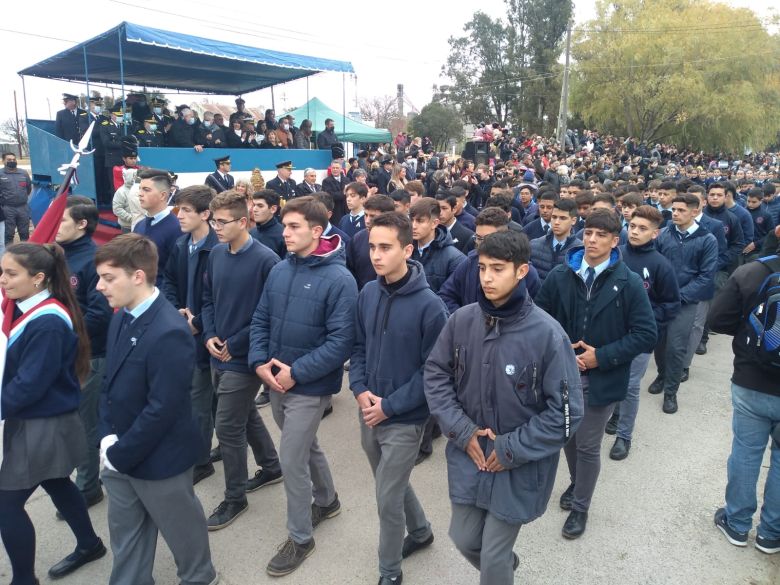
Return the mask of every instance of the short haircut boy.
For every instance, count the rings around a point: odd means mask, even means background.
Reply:
[[[395,203],[397,202],[403,205],[409,204],[411,200],[411,195],[407,190],[403,189],[399,189],[392,191],[389,195]]]
[[[643,205],[644,201],[642,197],[639,193],[635,192],[629,192],[624,195],[621,199],[622,206],[627,207],[639,207]]]
[[[501,210],[505,213],[509,213],[511,210],[511,206],[512,200],[509,196],[501,194],[496,194],[496,191],[494,190],[492,195],[488,198],[484,204],[483,208],[497,208]]]
[[[352,182],[347,184],[343,191],[351,190],[361,198],[366,198],[368,195],[368,188],[366,184],[358,182]]]
[[[227,210],[230,214],[232,218],[236,220],[249,217],[246,196],[232,189],[220,193],[215,196],[210,203],[209,208],[212,213],[221,210]]]
[[[382,214],[373,219],[370,230],[376,227],[385,227],[393,229],[397,232],[398,239],[402,247],[413,244],[412,229],[411,221],[407,215],[393,211],[382,213]]]
[[[701,205],[701,201],[697,195],[692,192],[687,192],[689,193],[684,193],[677,196],[673,199],[673,203],[682,203],[686,205],[689,209],[696,209]]]
[[[755,187],[750,189],[747,193],[747,197],[748,199],[753,198],[761,200],[763,199],[764,195],[763,189]]]
[[[394,199],[387,195],[378,194],[370,197],[368,197],[364,205],[364,211],[378,211],[382,213],[394,211],[395,210],[394,203]]]
[[[568,213],[570,217],[575,218],[578,216],[578,205],[576,200],[568,199],[558,199],[554,204],[554,209]]]
[[[283,207],[280,214],[282,219],[289,213],[298,213],[302,215],[310,227],[320,226],[324,230],[326,229],[329,221],[328,216],[328,210],[322,200],[313,196],[305,196],[292,199]]]
[[[418,180],[413,180],[415,181],[411,181],[404,186],[404,190],[410,193],[413,193],[421,197],[425,197],[425,188],[422,182]]]
[[[593,229],[602,230],[614,235],[618,235],[621,230],[621,224],[616,215],[609,210],[603,209],[594,209],[586,219],[584,229]]]
[[[583,206],[585,205],[592,206],[594,202],[594,195],[592,191],[586,190],[587,191],[582,191],[575,196],[574,200],[577,206]]]
[[[158,268],[158,254],[156,246],[150,239],[135,233],[128,233],[116,237],[97,249],[95,257],[95,267],[106,264],[112,267],[122,269],[129,275],[138,270],[142,270],[145,274],[147,285],[154,286],[156,281]]]
[[[84,219],[87,223],[85,229],[86,234],[90,236],[94,233],[98,225],[99,215],[97,207],[94,201],[88,197],[82,196],[68,196],[66,202],[66,208],[69,212],[72,219],[77,224]]]
[[[526,264],[530,261],[531,250],[529,241],[525,234],[520,233],[509,230],[496,232],[488,235],[480,245],[477,252],[480,257],[485,256],[500,260],[512,262],[515,267]]]
[[[216,194],[215,190],[206,185],[193,185],[179,190],[176,195],[176,204],[179,206],[186,204],[192,207],[198,213],[209,211],[211,202]]]
[[[594,197],[593,203],[606,203],[611,206],[613,209],[616,205],[616,200],[613,194],[607,193],[600,193]]]
[[[440,214],[440,209],[438,201],[436,199],[429,197],[423,197],[412,205],[409,212],[410,218],[422,217],[435,218],[439,218]]]
[[[312,194],[311,197],[323,204],[327,212],[332,213],[335,207],[333,198],[331,194],[327,192],[323,191],[319,191]]]
[[[137,176],[138,180],[151,179],[158,191],[169,191],[172,184],[170,173],[168,171],[159,169],[146,169],[139,172]]]
[[[279,207],[280,198],[278,193],[270,189],[262,189],[258,191],[255,191],[252,195],[252,200],[263,200],[269,208],[274,206]]]
[[[438,201],[443,201],[447,203],[450,207],[454,209],[457,204],[457,198],[450,192],[440,192],[436,194],[435,199]]]
[[[497,207],[485,207],[477,216],[475,219],[476,226],[481,226],[479,225],[496,227],[498,229],[507,228],[510,220],[505,211]]]
[[[657,228],[664,222],[662,213],[654,206],[648,205],[641,205],[631,214],[631,219],[637,218],[644,219],[648,221]]]

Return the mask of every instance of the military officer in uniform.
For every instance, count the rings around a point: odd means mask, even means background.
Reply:
[[[280,198],[286,202],[296,196],[296,182],[290,178],[293,168],[291,161],[284,161],[276,164],[277,172],[277,177],[271,180],[267,183],[266,188],[271,189],[278,193]]]
[[[57,112],[55,124],[55,135],[67,141],[72,141],[77,144],[88,128],[89,124],[89,119],[88,112],[77,106],[78,98],[74,94],[63,93],[63,102],[65,108]]]
[[[88,114],[88,123],[95,123],[91,138],[92,147],[94,150],[93,159],[95,178],[95,182],[96,194],[98,203],[106,204],[110,202],[113,195],[110,186],[109,181],[106,176],[105,165],[105,154],[101,139],[100,128],[103,122],[111,119],[103,111],[103,98],[99,96],[94,96],[89,98],[90,110]]]
[[[122,139],[124,135],[120,125],[123,115],[122,105],[119,101],[112,109],[109,118],[101,122],[99,129],[99,136],[104,152],[104,166],[107,185],[107,190],[111,192],[108,201],[102,201],[102,203],[111,203],[115,190],[113,186],[113,168],[118,165],[123,165]]]
[[[134,133],[134,135],[138,142],[138,147],[159,147],[163,146],[163,138],[162,134],[159,130],[157,119],[154,115],[150,114],[143,122],[143,126],[137,129]]]
[[[161,134],[161,146],[167,146],[167,136],[175,119],[170,114],[166,107],[167,101],[159,98],[153,98],[151,102],[152,110],[157,125],[157,129]]]
[[[218,193],[234,188],[235,183],[234,179],[229,173],[231,166],[230,156],[224,156],[219,158],[214,159],[217,169],[215,172],[207,176],[205,183],[208,186],[212,188]]]

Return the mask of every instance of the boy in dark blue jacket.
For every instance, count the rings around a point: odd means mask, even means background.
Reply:
[[[76,484],[84,497],[88,507],[100,502],[104,498],[99,479],[99,456],[97,431],[99,398],[105,367],[106,335],[113,312],[105,298],[96,288],[98,278],[94,262],[97,246],[91,238],[98,224],[98,210],[93,200],[83,196],[70,196],[55,240],[63,247],[71,275],[70,281],[84,318],[86,328],[90,338],[91,360],[91,373],[82,386],[79,413],[86,431],[88,448],[88,461],[77,468]]]
[[[257,240],[269,248],[281,258],[286,257],[286,249],[282,233],[283,227],[277,218],[279,207],[279,196],[277,192],[271,189],[263,189],[253,193],[252,197],[253,201],[252,214],[255,226],[250,233]]]
[[[178,239],[169,257],[163,277],[162,292],[187,322],[196,344],[196,362],[193,374],[191,396],[194,415],[199,422],[203,443],[203,449],[194,470],[193,485],[215,473],[213,463],[208,459],[214,427],[212,408],[214,393],[210,368],[210,356],[202,339],[203,327],[202,317],[203,287],[210,252],[218,242],[217,236],[208,223],[210,216],[209,205],[215,194],[213,189],[205,185],[194,185],[183,189],[177,193],[176,203],[179,209],[177,216],[184,235]]]
[[[775,226],[772,217],[763,204],[763,190],[759,188],[752,188],[747,195],[747,210],[751,215],[754,227],[754,239],[748,243],[743,252],[746,256],[746,261],[754,260],[759,257],[767,235],[773,231]]]
[[[655,206],[641,205],[632,213],[628,226],[628,243],[619,248],[624,262],[631,271],[639,275],[650,300],[659,334],[659,338],[667,323],[676,316],[680,309],[680,294],[674,270],[668,260],[656,250],[655,241],[659,233],[659,227],[664,220],[660,211]],[[640,354],[632,361],[626,397],[622,402],[618,403],[607,427],[608,434],[617,434],[616,440],[610,452],[610,458],[617,460],[625,459],[629,453],[635,421],[639,405],[640,385],[648,366],[652,353],[648,351]]]
[[[365,201],[365,219],[366,229],[359,232],[346,244],[346,265],[354,277],[359,291],[368,283],[376,279],[376,273],[370,260],[369,247],[369,230],[372,220],[380,214],[395,210],[395,201],[387,195],[374,195]]]
[[[657,339],[657,329],[651,306],[641,279],[622,262],[617,246],[621,229],[620,221],[612,210],[594,209],[585,221],[584,247],[571,249],[566,264],[555,267],[546,278],[535,300],[538,305],[552,315],[566,331],[576,353],[585,400],[585,413],[580,427],[564,448],[572,483],[560,499],[561,508],[571,510],[561,533],[565,538],[576,539],[585,532],[589,509],[600,471],[600,451],[606,425],[616,403],[625,398],[630,374],[631,363],[639,354],[651,351]]]
[[[380,527],[379,550],[380,585],[400,584],[402,559],[433,542],[433,533],[409,480],[418,452],[424,425],[429,415],[423,387],[423,365],[448,317],[444,303],[428,286],[422,266],[409,259],[412,252],[411,223],[407,216],[392,211],[373,219],[370,231],[371,259],[380,278],[365,285],[358,298],[355,345],[350,362],[350,385],[360,409],[361,442],[375,478]]]
[[[157,251],[152,241],[137,234],[124,234],[96,250],[95,264],[99,277],[97,288],[117,311],[112,319],[107,336],[107,358],[105,382],[101,393],[99,432],[103,468],[102,479],[110,500],[108,512],[113,564],[110,585],[132,585],[151,582],[159,530],[172,552],[179,576],[188,582],[216,584],[218,578],[211,561],[208,537],[203,509],[193,489],[192,470],[199,456],[201,438],[191,410],[190,385],[195,357],[195,346],[191,332],[179,314],[154,285],[158,263]]]
[[[673,213],[672,220],[673,224],[663,229],[656,241],[657,250],[674,266],[680,292],[681,308],[679,313],[667,326],[655,348],[655,357],[658,374],[648,391],[652,394],[664,393],[663,412],[670,414],[676,412],[678,407],[676,396],[682,376],[689,345],[689,341],[700,303],[709,301],[713,295],[715,274],[718,262],[718,242],[704,225],[696,224],[695,217],[699,210],[700,199],[692,192],[675,197],[672,205]]]
[[[341,390],[344,362],[349,358],[354,344],[354,311],[357,299],[357,286],[345,265],[344,248],[338,236],[321,237],[329,221],[326,206],[311,196],[291,199],[282,210],[281,215],[288,252],[287,258],[275,266],[269,276],[251,322],[249,365],[271,390],[271,406],[275,420],[281,430],[280,449],[287,503],[287,525],[289,536],[265,569],[272,576],[286,575],[294,571],[314,550],[313,528],[326,518],[331,518],[341,511],[327,460],[318,443],[316,435],[324,410],[330,405],[331,396]]]
[[[280,260],[275,253],[252,238],[247,229],[248,211],[245,197],[232,189],[219,194],[210,202],[211,224],[220,241],[209,256],[204,288],[203,315],[203,339],[211,356],[212,379],[218,398],[215,427],[222,454],[225,476],[225,497],[209,518],[209,530],[217,530],[230,524],[248,508],[246,493],[281,481],[282,473],[276,450],[267,429],[254,404],[259,384],[248,364],[249,332],[252,315],[272,269]],[[247,443],[251,446],[256,462],[260,467],[253,478],[247,479]]]
[[[353,182],[346,185],[344,192],[345,200],[348,213],[344,214],[339,222],[338,228],[347,235],[350,240],[360,231],[366,228],[364,204],[368,195],[368,186],[363,183]]]

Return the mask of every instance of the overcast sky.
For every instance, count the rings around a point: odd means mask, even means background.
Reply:
[[[157,0],[94,0],[53,9],[53,0],[29,0],[13,4],[13,19],[3,19],[0,28],[3,56],[0,60],[0,121],[14,115],[13,91],[16,90],[20,117],[25,116],[21,81],[16,72],[109,29],[124,20],[147,26],[265,48],[353,62],[357,79],[347,77],[347,111],[355,110],[356,99],[395,94],[397,83],[403,83],[409,101],[419,109],[431,100],[433,83],[441,83],[440,70],[448,54],[447,37],[461,33],[464,23],[470,19],[471,11],[456,3],[446,7],[436,2],[345,2],[335,5],[331,2],[295,0],[273,4],[273,13],[265,13],[262,9],[270,3],[215,2],[206,0],[189,0],[181,2],[161,2]],[[83,93],[86,86],[27,77],[27,110],[30,117],[47,119],[61,109],[61,92]],[[310,97],[316,96],[338,112],[342,106],[342,75],[325,73],[309,78]],[[277,111],[299,106],[306,102],[306,81],[300,80],[275,88]],[[575,9],[575,22],[581,23],[593,17],[595,0],[578,0]],[[774,0],[728,0],[729,5],[751,7],[766,16]],[[504,0],[479,0],[478,8],[496,18],[505,13]],[[271,107],[270,89],[244,95],[250,107]],[[220,29],[230,29],[232,24],[251,33],[233,34]],[[176,103],[200,98],[181,99],[167,94]],[[215,97],[223,103],[232,102],[230,97]],[[96,87],[106,96],[110,90]],[[39,38],[34,34],[63,40]],[[213,6],[220,6],[223,11],[215,12]]]

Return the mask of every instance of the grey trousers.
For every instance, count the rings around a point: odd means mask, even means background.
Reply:
[[[196,365],[193,374],[191,392],[191,398],[193,415],[198,423],[203,445],[203,449],[197,462],[198,466],[208,465],[209,457],[214,429],[214,417],[212,411],[212,406],[214,398],[214,389],[211,372],[209,368],[202,369]]]
[[[496,518],[484,510],[476,507],[453,503],[449,534],[456,547],[469,563],[480,571],[480,585],[512,585],[514,581],[513,571],[513,547],[517,538],[521,525],[509,524]]]
[[[287,526],[290,537],[298,544],[308,543],[313,535],[311,512],[312,499],[317,506],[329,506],[337,497],[330,469],[326,458],[318,443],[316,435],[324,411],[330,403],[331,396],[310,396],[297,394],[293,391],[284,393],[271,390],[270,397],[273,416],[281,431],[280,448],[280,458],[287,501]]]
[[[690,335],[688,339],[687,351],[685,356],[683,368],[688,368],[690,367],[697,348],[702,338],[711,301],[702,301],[697,304],[697,308],[693,323],[690,329]]]
[[[79,406],[79,414],[85,429],[87,440],[87,461],[77,468],[76,485],[85,497],[91,496],[101,490],[99,480],[99,449],[98,426],[98,408],[106,361],[105,357],[90,359],[91,371],[81,390],[81,400]]]
[[[386,424],[371,428],[365,425],[360,412],[361,443],[375,477],[377,508],[379,517],[380,529],[378,554],[380,575],[393,578],[401,573],[402,552],[405,530],[418,542],[425,541],[431,534],[431,527],[409,481],[419,449],[424,425],[396,424]]]
[[[274,473],[280,470],[279,458],[271,437],[253,401],[260,385],[259,379],[254,374],[212,369],[212,380],[218,396],[215,424],[217,437],[221,448],[226,485],[225,501],[242,502],[246,501],[246,486],[248,477],[247,456],[247,443],[251,447],[257,464],[265,470]]]
[[[108,520],[113,562],[109,585],[154,585],[153,572],[158,533],[161,533],[172,553],[177,567],[177,575],[181,585],[209,585],[217,577],[211,559],[206,521],[202,506],[193,490],[191,469],[170,478],[155,481],[138,479],[104,468],[102,478],[109,497]]]
[[[5,231],[4,238],[6,246],[13,243],[16,231],[18,231],[20,241],[27,241],[29,237],[30,215],[30,210],[29,205],[24,205],[20,206],[3,206],[3,212],[5,216]]]
[[[564,451],[568,465],[571,481],[575,486],[573,494],[572,511],[587,512],[590,506],[600,472],[601,464],[601,457],[600,453],[606,425],[614,409],[615,403],[604,406],[588,406],[588,397],[586,377],[583,377],[583,389],[585,410],[580,426],[564,447]]]
[[[658,379],[662,381],[664,394],[676,395],[685,363],[690,341],[694,336],[693,327],[700,303],[682,305],[681,310],[675,318],[669,322],[662,333],[654,351],[656,365],[658,373]],[[699,329],[698,336],[694,345],[694,350],[700,339],[702,329]]]
[[[618,437],[626,440],[631,441],[640,401],[641,382],[647,370],[651,356],[651,353],[644,353],[639,355],[632,360],[626,398],[615,406],[614,413],[619,415],[619,420],[616,433]]]

